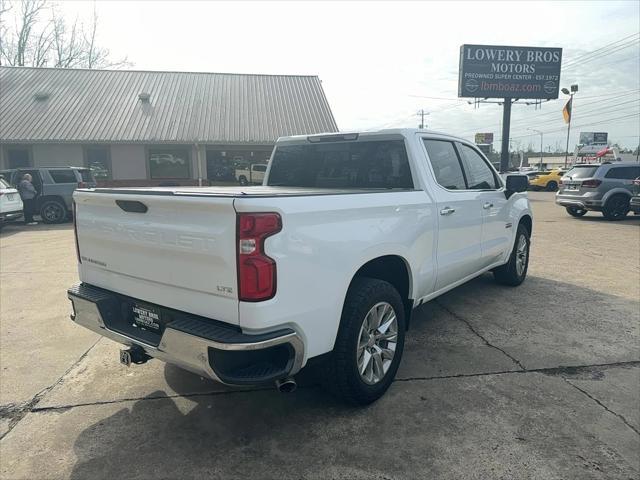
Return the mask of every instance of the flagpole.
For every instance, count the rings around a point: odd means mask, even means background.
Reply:
[[[568,162],[568,158],[569,150],[568,152],[569,143],[571,122],[573,115],[573,98],[574,94],[578,91],[578,85],[571,85],[571,93],[565,88],[562,89],[563,93],[567,94],[570,93],[570,101],[566,104],[570,105],[569,114],[568,125],[566,146],[565,155],[565,161],[564,166],[566,169]]]
[[[573,109],[573,105],[572,101],[573,97],[573,93],[571,93],[570,98],[571,112],[570,110],[569,117],[567,135],[566,145],[565,156],[565,161],[564,165],[565,169],[567,167],[568,159],[568,151],[569,143],[570,131]]]

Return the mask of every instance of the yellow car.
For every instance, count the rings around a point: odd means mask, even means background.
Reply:
[[[539,190],[556,191],[562,177],[566,172],[565,170],[557,169],[552,171],[544,172],[539,172],[532,177],[529,181],[530,188],[533,190]]]

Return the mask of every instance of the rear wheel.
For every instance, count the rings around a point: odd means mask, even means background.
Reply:
[[[384,394],[393,381],[403,352],[405,328],[404,306],[400,295],[392,285],[385,281],[367,278],[356,278],[349,289],[343,310],[340,326],[333,351],[323,370],[324,383],[327,388],[342,399],[351,404],[364,405],[374,402]]]
[[[245,176],[241,176],[240,175],[239,180],[240,185],[244,185],[242,186],[248,185],[248,181],[246,177]]]
[[[55,200],[50,200],[43,203],[40,209],[40,215],[44,223],[51,224],[60,223],[67,219],[67,212],[66,208],[62,202]]]
[[[566,210],[568,214],[574,217],[580,217],[584,216],[587,212],[587,210],[576,207],[566,207]]]
[[[547,183],[546,188],[547,191],[556,191],[558,188],[558,183],[554,181],[551,181]]]
[[[604,217],[608,220],[620,220],[626,217],[630,209],[629,205],[630,201],[629,197],[625,195],[621,194],[616,194],[609,198],[603,208],[602,212]]]
[[[493,270],[495,280],[499,283],[511,286],[518,286],[525,280],[528,269],[530,242],[529,232],[525,226],[520,224],[517,230],[515,242],[512,252],[507,263]]]

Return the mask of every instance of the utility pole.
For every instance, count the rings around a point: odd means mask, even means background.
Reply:
[[[426,125],[424,123],[424,117],[427,115],[429,115],[429,112],[425,112],[425,111],[426,110],[422,109],[416,114],[419,115],[421,118],[421,122],[419,126],[420,129],[422,129],[426,128]]]
[[[500,173],[506,173],[508,170],[510,152],[509,151],[510,137],[509,139],[510,125],[512,98],[504,98],[503,109],[502,127],[501,148],[500,169]]]

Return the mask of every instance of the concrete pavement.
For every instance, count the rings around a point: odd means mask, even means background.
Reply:
[[[597,213],[575,220],[553,204],[552,193],[531,193],[535,215],[530,276],[518,289],[497,286],[490,275],[483,276],[423,306],[413,320],[397,380],[384,398],[363,410],[344,406],[316,386],[312,373],[303,371],[298,392],[284,396],[270,389],[233,390],[156,361],[127,369],[118,365],[118,345],[79,329],[68,320],[68,302],[63,292],[75,279],[73,232],[69,227],[6,227],[0,235],[0,358],[1,362],[0,415],[0,477],[5,478],[282,478],[631,479],[640,476],[640,218],[631,217],[623,222],[603,222]]]

